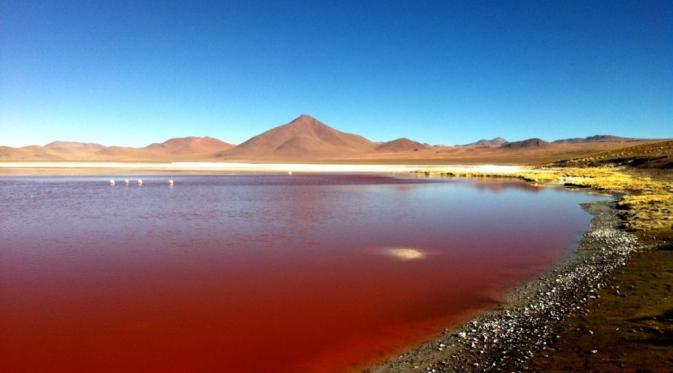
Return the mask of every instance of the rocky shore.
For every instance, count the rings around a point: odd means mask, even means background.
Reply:
[[[582,205],[593,217],[590,229],[584,234],[577,247],[562,263],[536,280],[523,285],[510,293],[502,306],[477,317],[472,321],[454,330],[447,330],[439,337],[380,365],[369,368],[366,372],[403,372],[416,371],[423,372],[528,371],[527,361],[535,355],[544,354],[554,340],[560,337],[558,333],[565,318],[571,315],[585,312],[587,302],[600,296],[598,290],[610,285],[610,279],[615,270],[625,265],[628,258],[636,252],[646,247],[636,235],[621,228],[623,221],[619,216],[614,201],[602,201]]]

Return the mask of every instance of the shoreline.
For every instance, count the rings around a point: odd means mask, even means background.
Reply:
[[[633,229],[653,233],[667,217],[660,218],[661,206],[653,209],[650,197],[658,198],[673,191],[667,184],[659,185],[647,177],[623,178],[623,170],[594,168],[581,169],[565,168],[536,168],[527,166],[461,165],[426,166],[410,165],[354,165],[288,164],[257,165],[237,164],[238,169],[222,169],[223,163],[216,167],[184,168],[177,174],[268,173],[286,173],[289,165],[297,173],[368,173],[467,178],[493,178],[510,179],[547,187],[560,187],[609,196],[609,200],[582,204],[583,208],[593,216],[589,227],[577,244],[560,262],[537,278],[522,284],[504,294],[504,302],[494,309],[477,311],[468,321],[444,330],[440,336],[404,350],[403,354],[387,359],[365,363],[356,369],[367,372],[398,372],[515,371],[527,369],[532,357],[540,357],[558,337],[562,329],[568,325],[567,319],[588,312],[591,301],[600,298],[599,292],[607,287],[617,271],[625,267],[629,258],[635,253],[644,252],[660,243],[665,239],[643,240]],[[24,175],[66,176],[79,171],[84,172],[76,175],[123,175],[130,169],[110,167],[93,169],[88,167],[69,169],[62,166],[53,168],[17,168],[33,171]],[[143,169],[143,164],[132,171],[154,174],[167,174],[166,168]],[[0,162],[0,176],[20,176],[6,171],[18,170]],[[54,171],[51,175],[43,170]]]
[[[646,245],[634,234],[620,228],[621,220],[617,213],[615,200],[586,203],[581,206],[593,216],[589,229],[584,233],[576,248],[554,267],[533,280],[524,283],[505,294],[505,302],[494,309],[482,311],[462,325],[446,330],[439,336],[409,350],[394,358],[365,367],[362,371],[371,373],[420,371],[425,372],[505,371],[525,370],[528,360],[544,349],[556,339],[566,317],[584,312],[589,301],[598,297],[598,291],[607,286],[611,275],[618,269],[623,267],[631,255],[645,249]]]
[[[473,173],[495,173],[505,175],[513,174],[528,170],[527,166],[513,165],[493,165],[489,164],[469,165],[418,165],[401,163],[397,164],[366,163],[361,164],[301,163],[249,163],[227,162],[173,162],[161,163],[139,162],[0,162],[0,176],[65,175],[90,175],[94,176],[111,175],[170,174],[198,174],[239,173],[380,173],[411,173],[420,169],[439,170],[444,170],[448,169],[454,172]]]
[[[574,358],[576,352],[567,341],[560,340],[560,334],[575,336],[580,332],[570,328],[578,319],[602,311],[596,309],[602,295],[610,297],[609,289],[619,291],[620,285],[634,288],[631,283],[618,282],[617,277],[628,268],[630,257],[642,258],[668,244],[672,218],[668,213],[671,209],[673,187],[660,175],[652,179],[652,174],[635,175],[626,168],[602,167],[575,168],[563,167],[526,168],[522,173],[508,174],[473,172],[458,172],[448,169],[439,171],[431,169],[417,170],[420,175],[466,178],[515,178],[535,185],[560,187],[609,195],[611,200],[582,204],[583,208],[593,215],[590,227],[566,258],[550,270],[508,292],[502,305],[479,313],[471,320],[457,327],[446,329],[440,336],[416,346],[396,357],[366,366],[364,372],[401,372],[414,371],[433,372],[508,371],[534,370],[540,367],[540,361],[562,361]],[[609,346],[593,344],[585,360]],[[565,342],[566,349],[558,352],[554,347],[560,342]],[[569,366],[547,365],[545,369],[563,369]],[[603,329],[603,320],[595,321],[593,327]],[[630,345],[635,355],[644,347]],[[668,333],[664,330],[656,329],[658,333]],[[560,356],[550,360],[555,353]],[[613,360],[620,357],[613,353]]]

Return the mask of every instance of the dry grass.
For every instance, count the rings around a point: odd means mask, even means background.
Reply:
[[[457,171],[449,169],[423,169],[415,172],[427,174],[454,177],[483,178],[514,178],[541,185],[549,184],[580,188],[586,188],[598,191],[614,193],[619,196],[617,203],[626,226],[631,229],[651,233],[665,233],[673,230],[673,184],[666,181],[627,172],[625,168],[605,166],[580,168],[574,167],[550,167],[528,168],[518,172],[506,174],[502,173],[478,171]]]
[[[558,162],[559,165],[574,166],[596,166],[609,164],[618,165],[626,165],[643,168],[648,168],[669,169],[673,168],[673,141],[668,140],[659,142],[645,144],[595,153],[585,157],[563,160]]]

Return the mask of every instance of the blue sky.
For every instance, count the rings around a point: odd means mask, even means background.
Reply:
[[[0,144],[16,146],[45,143],[58,139],[138,146],[179,136],[206,135],[237,143],[306,112],[341,130],[358,133],[378,142],[404,136],[430,143],[453,144],[500,136],[513,140],[537,136],[552,139],[600,134],[645,137],[673,137],[673,2],[669,1],[418,1],[223,1],[219,2],[157,1],[5,1],[0,1]]]

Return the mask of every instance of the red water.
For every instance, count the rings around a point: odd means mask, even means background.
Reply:
[[[0,372],[214,372],[322,372],[343,371],[385,358],[433,336],[480,310],[492,306],[501,292],[547,269],[568,251],[590,220],[577,204],[590,198],[581,194],[531,188],[519,183],[426,182],[373,176],[217,176],[177,178],[172,190],[162,179],[145,178],[145,187],[108,187],[101,178],[0,178]],[[423,258],[405,261],[387,254],[387,248],[410,247],[425,253]]]

